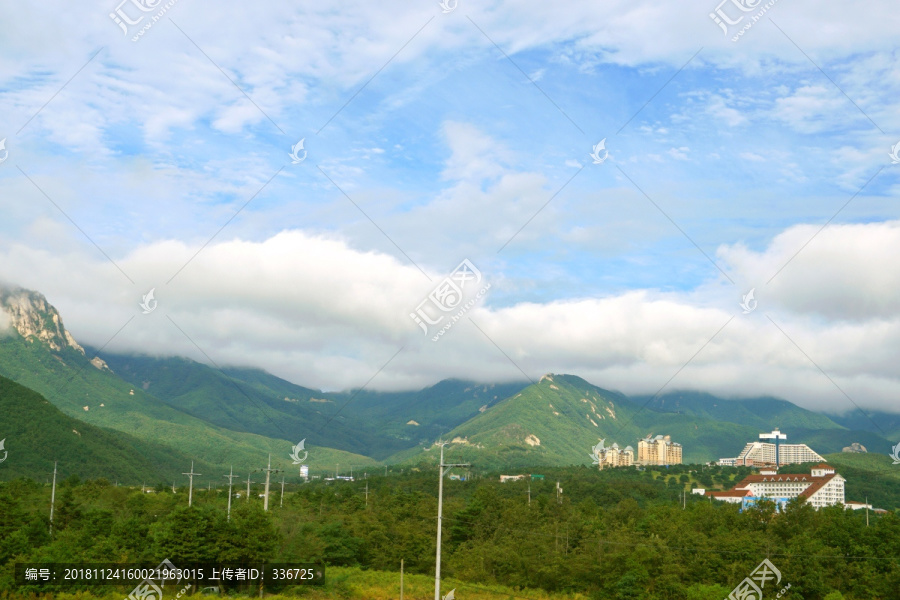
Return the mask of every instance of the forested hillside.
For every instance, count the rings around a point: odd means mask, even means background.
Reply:
[[[790,582],[789,599],[819,600],[838,590],[846,600],[895,600],[900,581],[900,517],[895,514],[871,515],[868,527],[864,512],[832,508],[816,511],[804,504],[792,503],[782,515],[765,504],[742,513],[734,506],[687,494],[683,507],[681,494],[697,476],[717,485],[730,485],[746,471],[720,468],[697,474],[686,467],[666,471],[615,469],[601,472],[586,467],[544,471],[545,479],[500,484],[495,475],[467,481],[446,481],[444,503],[443,575],[454,580],[459,598],[493,584],[583,594],[589,598],[721,600],[766,557],[782,572],[782,586]],[[396,572],[403,558],[407,573],[433,575],[435,554],[436,471],[370,476],[366,481],[314,483],[289,488],[282,507],[276,490],[269,513],[262,512],[256,484],[252,500],[236,500],[230,523],[225,519],[226,493],[194,489],[194,507],[188,508],[183,488],[175,495],[161,487],[154,494],[113,486],[104,480],[64,482],[57,494],[56,533],[51,539],[47,527],[48,487],[21,480],[0,485],[0,590],[8,590],[14,560],[102,561],[114,556],[123,561],[232,560],[321,561],[331,566],[352,566]],[[336,590],[334,597],[360,597]],[[556,495],[556,481],[562,482],[563,496]]]

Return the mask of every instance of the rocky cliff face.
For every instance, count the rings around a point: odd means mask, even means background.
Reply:
[[[867,449],[861,443],[853,442],[850,446],[842,448],[842,452],[847,453],[867,453]]]
[[[0,309],[5,313],[10,326],[16,330],[24,339],[32,341],[36,340],[47,345],[52,351],[60,351],[66,348],[72,348],[84,355],[84,350],[64,327],[62,320],[56,308],[52,306],[42,294],[19,288],[8,288],[0,287]]]

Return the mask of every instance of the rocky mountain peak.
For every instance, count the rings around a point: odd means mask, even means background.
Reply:
[[[62,320],[56,308],[50,304],[44,296],[40,293],[20,288],[12,288],[0,287],[0,308],[8,318],[9,323],[24,339],[32,341],[36,340],[47,345],[52,351],[60,351],[66,348],[72,348],[84,355],[84,350],[64,327]]]

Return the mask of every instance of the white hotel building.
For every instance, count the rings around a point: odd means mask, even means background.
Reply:
[[[815,462],[825,462],[823,457],[804,444],[785,444],[780,442],[788,437],[777,429],[770,433],[760,435],[760,439],[773,439],[775,443],[759,441],[747,443],[737,458],[722,458],[717,461],[717,465],[728,466],[752,466],[773,465],[777,467],[782,465]]]
[[[759,475],[750,475],[737,484],[732,490],[720,492],[706,492],[707,496],[720,500],[733,503],[742,503],[749,498],[789,499],[803,497],[815,508],[837,504],[843,506],[845,502],[845,479],[830,466],[821,462],[813,467],[810,474],[780,473],[773,469],[761,471]]]

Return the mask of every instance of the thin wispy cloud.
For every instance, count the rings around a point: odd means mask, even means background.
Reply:
[[[414,387],[452,376],[497,380],[521,377],[484,337],[486,333],[529,373],[574,372],[607,387],[645,393],[737,311],[743,294],[753,287],[760,304],[846,388],[859,390],[861,402],[888,409],[900,383],[886,360],[897,347],[896,269],[898,172],[888,153],[900,139],[895,33],[900,25],[893,3],[853,2],[827,7],[781,2],[735,42],[708,16],[714,7],[698,0],[674,5],[649,1],[557,6],[535,1],[466,4],[445,15],[439,5],[357,2],[256,11],[228,0],[217,10],[179,1],[134,42],[139,25],[122,27],[109,16],[117,7],[99,0],[74,8],[64,3],[3,6],[0,18],[15,25],[0,43],[0,133],[9,155],[0,165],[0,278],[43,292],[62,310],[68,327],[85,343],[103,343],[109,314],[127,319],[150,288],[156,287],[160,310],[189,327],[203,348],[218,348],[218,363],[254,363],[306,386],[351,387],[403,344],[408,346],[372,386]],[[811,366],[767,319],[737,318],[679,376],[678,385],[721,392],[769,393],[840,409],[842,400],[812,375]],[[465,257],[492,282],[491,292],[472,312],[483,332],[462,324],[438,344],[422,339],[410,312]],[[146,319],[115,340],[117,351],[192,355],[182,336]],[[290,152],[302,139],[305,159],[295,162]],[[599,162],[591,152],[603,140],[607,154]]]

